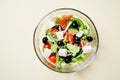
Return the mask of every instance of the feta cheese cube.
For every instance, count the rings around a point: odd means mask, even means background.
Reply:
[[[57,38],[57,40],[61,40],[65,37],[63,37],[64,31],[59,31],[61,32],[56,32]]]
[[[84,32],[80,30],[76,35],[77,37],[81,37],[82,36]]]
[[[45,48],[44,51],[43,56],[47,58],[48,57],[49,57],[52,52],[51,49]]]
[[[67,55],[67,49],[59,49],[58,54],[60,56],[66,57]]]
[[[82,48],[84,53],[89,53],[92,49],[93,48],[89,45],[84,45],[86,46],[82,46],[84,47]]]

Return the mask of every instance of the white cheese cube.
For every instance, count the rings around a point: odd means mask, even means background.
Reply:
[[[64,32],[62,31],[58,32],[56,32],[57,38],[57,40],[61,40],[65,37],[63,37]]]
[[[82,46],[84,47],[82,48],[84,53],[89,53],[92,49],[93,48],[89,45],[84,45],[86,46]]]
[[[77,37],[81,37],[82,36],[84,32],[80,30],[76,35]]]
[[[49,57],[52,52],[51,49],[45,48],[44,51],[43,56],[47,58],[48,57]]]
[[[59,49],[58,54],[60,56],[66,57],[67,55],[67,49]]]

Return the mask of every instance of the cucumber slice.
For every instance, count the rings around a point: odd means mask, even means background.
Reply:
[[[80,63],[84,61],[80,58],[82,57],[77,57],[79,58],[72,58],[73,63],[74,62],[77,62]]]
[[[88,37],[85,35],[80,39],[84,40]]]
[[[83,29],[84,35],[88,35],[90,32],[91,31],[84,29],[84,31]]]
[[[77,45],[67,44],[67,48],[71,51],[69,52],[72,52],[72,56],[74,56],[80,51],[80,47],[76,46]]]
[[[56,58],[56,59],[57,64],[60,60],[60,57],[58,55]]]
[[[78,62],[78,63],[82,62],[86,60],[86,57],[83,55],[79,56],[81,57],[76,57],[72,58],[73,63],[74,62]]]
[[[90,26],[86,25],[84,25],[87,30],[90,30]]]
[[[56,53],[57,51],[58,45],[56,43],[52,43],[54,44],[51,44],[51,49],[53,53]]]
[[[78,31],[78,30],[74,28],[69,28],[68,31],[70,33],[73,35],[79,32]]]
[[[86,57],[83,55],[80,57],[82,61],[85,61]]]

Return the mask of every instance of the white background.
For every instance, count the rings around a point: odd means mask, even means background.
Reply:
[[[120,1],[118,0],[0,0],[0,80],[120,80],[120,29]],[[34,51],[33,44],[33,33],[35,28],[42,17],[49,12],[53,10],[62,7],[75,8],[85,13],[92,19],[96,26],[99,34],[100,44],[99,49],[95,58],[93,62],[87,67],[81,71],[73,73],[66,74],[62,73],[58,73],[53,71],[49,69],[40,62],[36,55]]]

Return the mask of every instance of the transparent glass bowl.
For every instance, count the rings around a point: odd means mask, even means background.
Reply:
[[[75,9],[69,8],[59,8],[61,9],[57,9],[52,11],[43,17],[37,26],[34,32],[33,41],[35,51],[37,56],[42,63],[46,66],[52,70],[59,72],[65,73],[76,72],[74,71],[79,71],[89,65],[92,61],[93,60],[98,49],[99,40],[98,38],[98,34],[95,26],[93,22],[87,15],[82,12]],[[53,65],[47,60],[43,57],[42,52],[43,54],[42,49],[42,44],[43,46],[42,42],[42,38],[44,35],[45,29],[46,31],[46,26],[45,26],[47,22],[48,22],[53,18],[60,16],[62,15],[73,15],[78,17],[84,21],[89,27],[90,25],[90,30],[91,30],[90,34],[93,38],[94,39],[91,43],[92,47],[92,52],[88,55],[86,56],[86,60],[80,64],[78,66],[71,69],[60,69],[58,68],[54,65]]]

